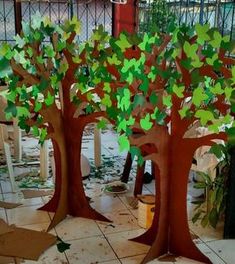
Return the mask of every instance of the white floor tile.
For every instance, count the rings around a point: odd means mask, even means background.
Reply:
[[[193,222],[189,221],[189,226],[192,231],[198,236],[201,237],[199,238],[205,242],[221,239],[223,238],[223,231],[224,225],[225,224],[221,223],[218,224],[216,229],[212,228],[213,227],[208,227],[204,228],[201,226],[200,221],[196,223],[191,223]]]
[[[97,222],[100,228],[104,234],[110,234],[125,231],[139,229],[136,218],[131,214],[129,210],[122,210],[120,211],[115,212],[111,213],[107,213],[103,215],[107,217],[107,218],[113,221],[112,223],[98,222]]]
[[[5,209],[0,209],[0,219],[2,219],[6,222],[7,221],[6,216]]]
[[[4,198],[4,201],[8,202],[17,203],[22,203],[21,207],[22,206],[29,206],[38,205],[38,207],[42,206],[43,204],[42,198],[41,197],[37,197],[28,199],[24,199],[23,194],[19,192],[20,193],[7,193],[3,194]]]
[[[197,244],[197,246],[201,251],[203,253],[211,260],[213,264],[225,264],[223,263],[230,264],[234,264],[234,261],[233,262],[225,262],[210,248],[205,244],[203,243],[199,244]],[[230,254],[230,256],[233,251],[231,249]],[[208,246],[210,243],[214,243],[212,242],[208,242]],[[233,243],[233,247],[234,249],[234,245]],[[234,257],[232,259],[234,260]]]
[[[47,223],[51,221],[47,212],[37,210],[38,206],[31,206],[29,207],[20,207],[6,210],[9,224],[24,225],[36,224],[41,223]]]
[[[139,255],[125,258],[120,259],[121,263],[124,264],[137,264],[141,263],[141,262],[144,258],[146,254],[141,254],[143,255]]]
[[[127,208],[125,206],[117,196],[114,197],[113,195],[106,195],[104,194],[100,197],[96,197],[92,203],[91,202],[91,206],[99,212],[104,213],[114,212],[117,211],[122,210]]]
[[[1,181],[2,194],[3,193],[7,193],[12,192],[11,183],[10,185],[10,180],[8,181]]]
[[[235,262],[235,241],[234,239],[231,239],[227,240],[220,240],[209,242],[206,244],[214,251],[223,259],[226,264],[234,264]]]
[[[105,262],[99,262],[99,264],[121,264],[121,262],[117,259],[118,260],[113,260]]]
[[[68,264],[68,262],[66,258],[64,253],[61,253],[58,251],[56,246],[54,246],[50,248],[41,255],[38,261],[25,260],[23,263],[26,264],[61,264]]]
[[[152,180],[152,182],[148,184],[145,184],[144,187],[149,190],[152,194],[155,194],[155,180]]]
[[[176,262],[173,263],[186,264],[204,264],[202,262],[196,261],[186,258],[182,257],[178,257],[177,259],[176,257]]]
[[[101,231],[100,230],[95,221],[83,218],[73,217],[67,217],[67,218],[60,223],[60,224],[55,227],[58,236],[64,240],[69,240],[78,239],[95,236],[102,235]]]
[[[134,242],[127,240],[136,237],[140,235],[146,231],[143,229],[139,229],[137,230],[136,230],[121,232],[113,234],[110,234],[106,236],[108,240],[118,257],[121,258],[137,255],[143,254],[147,252],[149,250],[149,246]]]
[[[70,248],[66,253],[67,256],[70,264],[83,264],[100,263],[111,260],[116,260],[116,257],[112,249],[109,245],[105,238],[101,236],[97,236],[99,237],[86,238],[77,240],[68,241],[72,244]]]

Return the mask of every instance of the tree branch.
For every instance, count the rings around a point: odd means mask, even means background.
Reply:
[[[215,133],[211,134],[196,138],[186,138],[183,140],[188,141],[188,144],[190,144],[196,148],[194,149],[196,149],[202,146],[211,146],[216,143],[212,140],[222,140],[227,141],[227,134],[225,132],[221,132],[219,133]]]

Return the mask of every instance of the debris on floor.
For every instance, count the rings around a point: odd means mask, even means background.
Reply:
[[[0,256],[17,257],[32,260],[37,260],[44,251],[53,245],[57,242],[57,237],[49,233],[36,231],[23,228],[19,228],[15,226],[11,225],[11,226],[7,225],[2,219],[0,222]]]

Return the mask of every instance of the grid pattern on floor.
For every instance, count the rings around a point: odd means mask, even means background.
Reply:
[[[50,232],[57,235],[67,242],[71,244],[71,248],[64,253],[58,253],[56,246],[52,247],[41,256],[38,262],[30,261],[25,261],[26,264],[33,263],[49,264],[52,263],[87,264],[103,263],[106,264],[137,264],[141,262],[150,247],[127,240],[137,236],[146,231],[138,226],[137,217],[138,210],[132,209],[128,204],[124,195],[131,195],[133,190],[130,188],[129,193],[120,195],[108,195],[100,191],[102,184],[94,182],[93,187],[99,192],[91,192],[92,198],[92,206],[97,210],[113,221],[113,223],[107,223],[79,218],[68,217]],[[11,193],[10,186],[10,182],[1,180],[0,183],[0,199],[13,202],[20,202],[24,205],[14,209],[0,209],[0,218],[2,218],[10,224],[14,224],[27,228],[37,230],[46,230],[52,217],[52,213],[49,213],[35,210],[48,201],[48,197],[42,197],[23,200],[21,193]],[[235,240],[222,240],[222,224],[216,231],[210,228],[202,229],[199,224],[193,224],[189,219],[189,224],[191,231],[196,237],[194,241],[201,251],[209,257],[214,264],[235,264]],[[111,131],[106,131],[102,136],[102,155],[109,156],[117,155],[118,148],[115,144],[113,138],[114,136]],[[152,193],[154,190],[154,180],[152,183],[144,185],[144,193]],[[87,156],[92,155],[92,146],[88,139],[86,151]],[[178,258],[176,263],[198,263],[182,258]],[[123,153],[120,159],[120,165],[125,156]],[[189,202],[189,216],[191,213],[191,207]],[[163,263],[156,260],[150,263]],[[163,262],[166,263],[174,263],[172,262]]]

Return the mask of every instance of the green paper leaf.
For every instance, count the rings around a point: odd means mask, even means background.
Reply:
[[[23,48],[25,44],[25,40],[22,38],[17,34],[14,38],[15,40],[16,45],[20,48]]]
[[[164,95],[163,98],[163,104],[167,107],[171,107],[172,105],[172,100],[171,95]]]
[[[131,47],[133,45],[131,44],[130,44],[125,34],[123,33],[121,33],[119,38],[120,39],[116,41],[116,44],[119,48],[120,46],[120,48],[123,53],[126,49]]]
[[[23,117],[21,116],[26,117],[30,117],[30,113],[28,109],[25,107],[18,107],[17,105],[17,116],[19,117]]]
[[[213,113],[207,110],[197,110],[195,114],[195,117],[200,119],[201,125],[204,126],[209,122],[207,121],[211,121],[214,120],[214,116]]]
[[[153,93],[151,94],[149,99],[151,104],[156,105],[158,101],[158,97],[156,93],[155,92],[151,92]]]
[[[10,114],[14,117],[18,116],[17,115],[17,110],[16,106],[13,102],[9,101],[7,102],[8,104],[4,111],[5,111],[6,114]]]
[[[112,102],[110,98],[110,95],[106,94],[105,94],[101,101],[102,104],[108,107],[111,107],[112,106]]]
[[[139,87],[139,89],[145,93],[147,93],[147,92],[149,88],[149,80],[145,77],[142,83]]]
[[[11,69],[9,60],[4,57],[2,58],[0,58],[0,78],[3,78],[12,74],[12,69]]]
[[[57,236],[58,242],[56,245],[57,245],[57,248],[60,253],[62,253],[69,249],[70,249],[71,244],[64,242],[61,238]]]
[[[228,129],[227,128],[226,132],[228,136],[228,143],[234,146],[235,146],[235,127],[232,127]]]
[[[199,107],[204,100],[208,99],[208,95],[206,94],[205,93],[203,89],[204,88],[199,87],[197,88],[193,91],[192,102],[195,106]]]
[[[144,118],[140,120],[140,124],[141,128],[147,131],[147,130],[151,129],[152,125],[153,127],[153,123],[154,122],[150,121],[150,114],[148,113]]]
[[[122,111],[127,110],[128,110],[128,109],[130,106],[130,97],[131,95],[129,89],[125,88],[124,90],[123,88],[123,94],[122,98],[120,95],[117,95],[118,103],[118,107],[121,108]]]
[[[40,111],[42,107],[42,103],[41,103],[37,101],[36,100],[34,110],[35,112],[39,112]]]
[[[109,64],[114,65],[120,65],[121,63],[122,62],[118,59],[117,54],[113,54],[112,57],[108,57],[107,59]]]
[[[216,83],[215,86],[211,87],[210,90],[213,94],[218,95],[216,94],[220,95],[224,94],[224,89],[221,88],[221,84],[220,83]]]
[[[175,83],[173,86],[173,92],[178,96],[176,97],[183,98],[184,96],[184,94],[183,94],[185,87],[183,86],[177,86]]]
[[[119,149],[121,152],[125,150],[128,151],[129,151],[130,147],[130,144],[128,139],[126,135],[121,135],[120,137],[119,135],[118,141],[119,145]]]
[[[208,33],[210,26],[211,25],[207,24],[202,25],[198,23],[198,24],[195,25],[195,29],[199,39],[200,44],[204,44],[204,42],[210,40],[210,38],[208,34]]]
[[[38,137],[39,135],[39,131],[38,127],[34,126],[32,128],[32,132],[35,137]]]
[[[45,140],[47,135],[47,131],[46,128],[42,128],[40,131],[40,135],[39,142],[41,145],[43,144]]]
[[[183,108],[179,110],[179,112],[181,119],[185,118],[186,117],[189,110],[189,108],[186,104],[184,107],[183,105]]]
[[[141,153],[140,149],[138,147],[132,146],[131,145],[130,150],[131,156],[133,161],[135,157],[135,156],[140,157],[142,156]]]
[[[51,95],[50,91],[48,91],[47,95],[47,99],[46,97],[44,101],[47,107],[48,106],[49,106],[53,104],[55,99],[53,95]]]
[[[107,121],[105,119],[101,119],[97,124],[97,128],[100,129],[104,129],[106,127]]]

